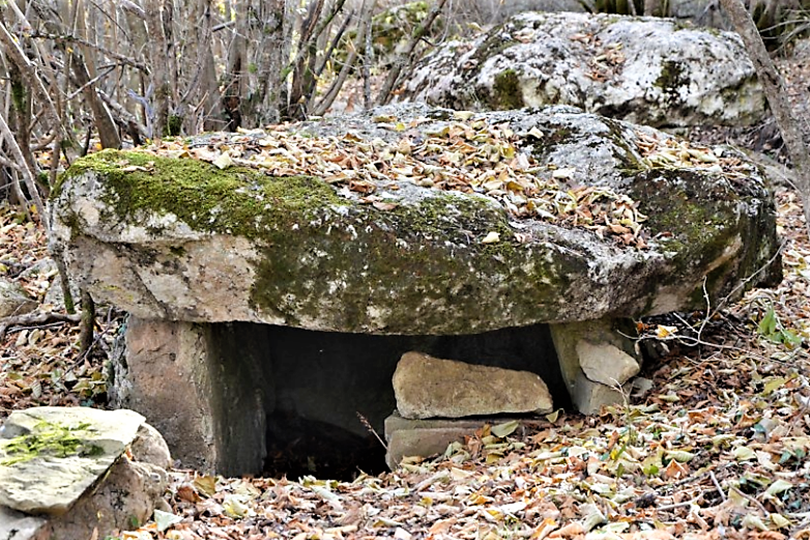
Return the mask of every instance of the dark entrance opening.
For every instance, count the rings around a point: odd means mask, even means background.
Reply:
[[[560,370],[548,325],[505,329],[472,335],[444,336],[383,336],[321,332],[249,323],[211,324],[209,347],[223,370],[237,370],[243,387],[231,389],[229,408],[261,406],[261,424],[265,431],[264,470],[254,472],[266,476],[296,478],[308,474],[323,478],[351,479],[362,471],[373,475],[385,470],[385,451],[368,426],[384,439],[384,420],[397,408],[391,380],[398,361],[406,351],[420,351],[436,357],[538,373],[548,385],[556,407],[570,408],[570,400]],[[230,426],[220,426],[220,432],[227,433]]]

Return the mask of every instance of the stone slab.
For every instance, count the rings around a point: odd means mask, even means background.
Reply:
[[[45,518],[28,515],[0,505],[0,540],[46,540],[48,535],[45,525],[47,521]]]
[[[62,515],[75,503],[84,492],[98,480],[123,453],[135,437],[145,417],[128,410],[109,411],[80,407],[40,407],[12,413],[6,420],[0,432],[0,504],[22,512]]]
[[[581,371],[572,397],[572,400],[577,410],[586,415],[598,415],[603,406],[616,405],[624,403],[624,397],[620,391],[615,387],[608,386],[591,380]],[[628,395],[630,390],[629,384],[624,392]]]
[[[112,378],[109,390],[113,406],[132,409],[144,415],[166,440],[172,456],[184,466],[208,473],[216,472],[226,475],[256,474],[261,470],[266,453],[266,425],[263,400],[267,397],[258,386],[262,375],[255,366],[239,355],[223,354],[213,344],[211,325],[201,325],[180,321],[145,320],[130,315],[123,337],[119,339],[111,361]],[[226,342],[220,346],[244,350],[244,343]]]
[[[385,419],[385,436],[387,444],[386,463],[390,469],[395,470],[404,457],[413,456],[426,457],[444,452],[450,443],[461,440],[466,436],[472,435],[486,423],[495,424],[508,421],[502,418],[489,420],[485,419],[424,419],[418,420],[406,419],[395,413]]]
[[[622,385],[640,372],[640,365],[636,359],[617,347],[607,343],[593,343],[588,340],[584,339],[577,342],[576,349],[582,371],[591,380],[609,386]]]
[[[412,157],[416,178],[391,170],[362,181],[377,204],[335,181],[331,171],[273,173],[275,165],[219,168],[205,160],[212,150],[196,159],[160,156],[144,151],[102,151],[74,162],[51,197],[51,241],[62,245],[70,274],[99,301],[107,302],[141,318],[209,323],[241,321],[345,333],[400,335],[467,335],[503,328],[604,317],[635,317],[704,307],[704,283],[711,302],[752,285],[776,283],[780,276],[773,200],[755,165],[729,147],[713,157],[714,167],[688,160],[661,167],[666,150],[685,144],[660,131],[564,107],[502,111],[469,115],[417,105],[385,107],[358,115],[292,125],[284,133],[212,134],[195,139],[192,147],[260,154],[265,144],[317,143],[319,161],[373,147],[355,173],[375,169],[380,153]],[[552,201],[509,190],[524,181],[540,190],[607,190],[612,194],[597,205],[613,206],[641,229],[616,236],[625,226],[565,226]],[[432,141],[454,141],[457,133],[470,133],[471,156],[491,156],[464,169],[462,185],[422,177],[437,168]],[[491,189],[477,185],[499,169],[522,180]],[[461,179],[455,166],[431,172],[431,178]],[[493,143],[505,150],[493,154]]]
[[[551,396],[546,385],[539,375],[526,371],[519,371],[436,358],[426,354],[412,351],[404,354],[398,364],[393,377],[393,385],[398,411],[404,418],[419,419],[438,417],[453,418],[499,414],[532,413],[540,414],[549,412],[553,409]]]

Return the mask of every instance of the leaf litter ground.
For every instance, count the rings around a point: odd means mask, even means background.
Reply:
[[[322,539],[394,537],[398,539],[597,538],[810,538],[810,363],[808,359],[810,248],[795,194],[782,188],[777,195],[786,280],[775,290],[754,290],[741,302],[716,312],[683,314],[639,322],[639,329],[651,338],[641,343],[654,359],[648,361],[640,383],[623,406],[607,408],[597,418],[562,412],[524,423],[485,426],[469,439],[449,446],[444,455],[422,460],[406,460],[400,470],[375,476],[361,474],[352,483],[313,478],[216,478],[174,469],[166,508],[138,530],[120,533],[123,539],[265,538]],[[49,319],[61,309],[48,290],[59,285],[55,270],[48,261],[43,232],[5,208],[0,211],[0,277],[17,280],[39,304],[42,322],[21,325],[7,319],[0,356],[0,419],[14,410],[40,405],[104,405],[104,364],[121,320],[113,310],[101,318],[92,354],[80,357],[75,346],[79,329],[71,321]]]

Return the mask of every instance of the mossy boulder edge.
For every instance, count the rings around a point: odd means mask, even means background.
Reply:
[[[593,232],[536,219],[515,219],[495,200],[484,195],[444,191],[405,182],[379,182],[376,194],[397,206],[382,210],[314,176],[271,177],[258,170],[234,166],[223,169],[193,159],[161,157],[136,151],[102,152],[75,163],[65,174],[50,203],[54,242],[63,249],[70,272],[95,297],[144,318],[204,322],[244,321],[353,333],[438,335],[463,334],[549,322],[566,322],[610,317],[630,317],[705,307],[704,287],[712,302],[745,287],[778,281],[777,246],[773,200],[753,165],[744,179],[702,169],[646,167],[636,140],[641,132],[668,139],[664,133],[566,108],[478,114],[487,123],[510,126],[521,139],[521,149],[539,162],[571,170],[570,184],[602,186],[632,197],[648,217],[649,249],[626,248]],[[408,106],[290,127],[310,137],[350,134],[361,139],[395,141],[404,134],[380,127],[379,116],[407,125],[419,117],[417,131],[424,133],[452,122],[453,111]],[[495,232],[498,242],[481,242]],[[189,144],[206,144],[203,137]]]

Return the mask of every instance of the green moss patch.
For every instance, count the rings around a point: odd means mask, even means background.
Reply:
[[[496,110],[519,109],[525,106],[524,102],[518,74],[513,69],[509,69],[497,74],[494,81],[493,90],[490,106]]]
[[[115,213],[113,222],[140,223],[144,213],[155,212],[159,215],[172,214],[195,230],[214,233],[234,234],[250,238],[261,237],[265,230],[276,227],[278,222],[289,220],[290,215],[316,215],[324,206],[346,204],[326,183],[307,176],[272,177],[254,169],[235,167],[222,170],[210,164],[193,159],[166,158],[134,151],[106,150],[77,161],[67,174],[74,176],[90,170],[104,177],[106,192],[102,199]]]
[[[74,456],[93,456],[103,454],[103,449],[97,445],[89,444],[84,438],[93,431],[89,423],[80,423],[74,426],[42,421],[35,425],[31,432],[0,442],[0,452],[5,456],[0,462],[1,466],[10,466],[20,463],[24,463],[39,457],[49,457],[64,458]]]
[[[436,332],[446,334],[469,332],[469,318],[461,317],[463,313],[476,314],[473,319],[481,319],[481,313],[498,313],[510,306],[522,316],[531,317],[557,308],[560,292],[566,289],[568,270],[574,273],[582,269],[566,268],[567,259],[563,257],[540,262],[535,255],[516,241],[503,211],[484,200],[449,194],[443,194],[388,211],[380,211],[370,207],[352,208],[352,215],[328,229],[319,225],[308,225],[269,240],[257,268],[257,279],[250,296],[255,307],[282,317],[292,326],[306,326],[307,319],[329,318],[340,322],[334,326],[363,329],[374,316],[367,311],[368,306],[385,306],[386,313],[381,316],[386,332],[399,333],[400,329],[420,327],[426,333]],[[484,244],[480,241],[490,232],[499,233],[500,242]]]

